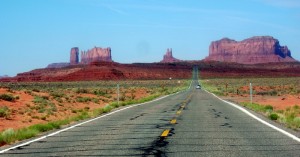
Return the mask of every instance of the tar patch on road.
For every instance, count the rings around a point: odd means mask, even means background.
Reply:
[[[154,141],[153,141],[149,147],[142,147],[138,149],[144,152],[142,155],[143,156],[148,156],[150,155],[158,157],[165,157],[166,155],[167,146],[169,143],[170,142],[166,141],[167,136],[163,136],[162,136],[158,138]],[[170,129],[168,134],[169,134],[168,136],[172,136],[174,133],[174,128]]]
[[[147,113],[143,113],[139,115],[130,119],[130,120],[134,120],[145,115]]]

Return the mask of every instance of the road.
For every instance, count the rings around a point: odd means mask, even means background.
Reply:
[[[203,90],[195,89],[197,72],[194,72],[194,82],[189,90],[169,96],[160,100],[132,107],[81,125],[30,144],[7,151],[0,155],[1,156],[76,156],[190,156],[286,156],[300,156],[300,143],[281,133],[261,123]]]

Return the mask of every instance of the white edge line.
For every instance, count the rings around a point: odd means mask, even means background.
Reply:
[[[238,106],[238,105],[227,101],[220,98],[214,94],[209,92],[206,89],[205,91],[211,94],[220,100],[240,110],[245,113],[251,117],[271,128],[278,131],[287,136],[298,142],[300,142],[300,138],[288,132],[273,125],[259,118],[245,109],[240,106]]]
[[[181,92],[176,92],[178,93],[175,93],[161,97],[151,101],[143,103],[133,105],[117,110],[106,114],[89,120],[83,122],[66,128],[55,132],[38,138],[12,147],[5,149],[1,151],[0,150],[0,154],[4,153],[10,150],[15,149],[19,147],[22,147],[35,142],[39,141],[48,137],[50,137],[74,128],[78,126],[80,126],[87,123],[97,120],[121,111],[134,107],[149,103],[151,103],[165,98],[179,93]]]

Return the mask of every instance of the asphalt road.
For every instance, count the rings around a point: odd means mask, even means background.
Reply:
[[[196,80],[192,85],[190,90],[173,95],[157,101],[130,108],[73,128],[50,137],[44,139],[6,152],[0,156],[64,156],[185,156],[189,157],[194,156],[295,156],[300,156],[300,143],[250,117],[239,110],[221,101],[203,90],[195,89]]]

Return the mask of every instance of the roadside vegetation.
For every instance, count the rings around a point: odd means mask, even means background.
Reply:
[[[213,93],[217,95],[224,96],[232,94],[236,94],[240,95],[245,94],[249,94],[249,84],[252,83],[253,89],[253,94],[258,95],[278,96],[286,94],[297,95],[295,94],[300,94],[300,78],[298,77],[290,77],[286,78],[237,78],[211,79],[201,80],[201,84],[208,90]]]
[[[9,122],[17,116],[23,115],[24,117],[22,122],[28,126],[19,128],[1,128],[4,130],[0,134],[0,145],[10,144],[15,142],[33,137],[50,130],[60,128],[65,125],[86,119],[96,117],[104,113],[112,112],[112,110],[122,106],[147,102],[159,97],[185,90],[189,85],[190,81],[186,80],[146,80],[142,81],[122,81],[118,82],[114,81],[85,82],[45,83],[0,83],[0,89],[6,89],[7,92],[3,94],[3,100],[0,96],[0,118],[2,122],[5,121]],[[25,107],[19,107],[16,109],[10,108],[5,101],[9,101],[9,103],[16,103],[21,104]],[[23,94],[32,99],[28,102],[24,101]],[[119,93],[119,102],[117,95],[117,84],[120,84]],[[13,94],[21,94],[17,99]]]
[[[297,99],[300,99],[300,77],[290,78],[252,78],[244,79],[246,78],[237,79],[230,78],[220,79],[211,79],[201,80],[202,86],[207,90],[219,96],[224,96],[229,99],[232,97],[249,97],[250,89],[249,84],[252,83],[253,95],[258,96],[264,97],[266,99],[274,97],[283,97],[279,100],[285,101],[285,96],[289,95],[293,96]],[[299,104],[294,104],[294,106],[288,106],[283,109],[275,109],[273,105],[274,104],[264,105],[255,102],[251,103],[249,98],[246,102],[237,102],[241,105],[256,112],[260,113],[264,115],[270,119],[286,125],[286,126],[295,130],[300,130],[300,109]]]
[[[277,121],[284,124],[289,128],[296,129],[294,130],[299,130],[300,126],[300,107],[297,105],[296,105],[292,107],[288,107],[284,110],[274,110],[272,106],[271,105],[267,105],[267,106],[255,103],[243,102],[245,103],[241,103],[241,105],[252,110],[260,113],[272,120]]]

